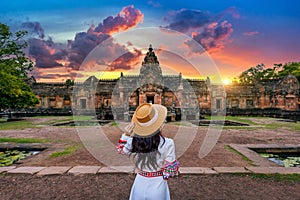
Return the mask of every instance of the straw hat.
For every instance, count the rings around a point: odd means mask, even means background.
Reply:
[[[161,127],[165,120],[167,115],[167,108],[159,104],[144,103],[137,107],[137,108],[132,118],[132,120],[135,124],[133,130],[135,134],[145,137],[145,136],[149,136],[157,131]]]

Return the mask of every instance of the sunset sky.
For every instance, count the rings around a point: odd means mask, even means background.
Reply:
[[[137,74],[150,43],[151,43],[165,74],[177,74],[181,73],[187,78],[214,77],[218,73],[224,80],[236,77],[245,70],[258,64],[264,63],[268,67],[272,67],[275,63],[300,62],[300,2],[296,0],[261,1],[257,0],[247,1],[241,0],[181,1],[177,0],[173,1],[139,0],[133,1],[121,0],[88,0],[84,1],[66,0],[39,1],[33,0],[1,0],[0,13],[0,22],[8,25],[12,31],[21,30],[26,30],[30,33],[26,37],[28,44],[27,55],[35,61],[36,66],[32,74],[38,81],[53,82],[63,82],[70,78],[77,80],[93,74],[99,78],[113,78],[119,76],[120,72]]]

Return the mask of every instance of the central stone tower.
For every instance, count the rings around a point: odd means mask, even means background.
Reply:
[[[161,83],[162,79],[162,71],[156,56],[154,52],[151,43],[148,50],[148,51],[145,57],[143,63],[142,61],[142,66],[140,70],[140,85],[151,84],[157,84]]]

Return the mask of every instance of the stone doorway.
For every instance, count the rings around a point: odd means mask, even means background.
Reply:
[[[81,110],[82,109],[86,109],[86,99],[80,99]]]
[[[154,96],[147,96],[147,103],[150,103],[154,104],[155,103],[154,100]]]

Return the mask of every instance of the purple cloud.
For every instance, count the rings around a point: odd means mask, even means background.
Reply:
[[[68,59],[70,62],[69,67],[73,68],[78,70],[80,66],[86,57],[90,52],[92,50],[98,45],[105,40],[110,37],[108,34],[98,33],[100,34],[95,34],[92,32],[87,31],[89,32],[85,32],[77,33],[74,40],[69,40],[68,43],[68,48],[69,46],[68,53]]]
[[[231,7],[220,13],[216,15],[210,14],[212,13],[196,10],[192,10],[182,9],[178,11],[171,13],[171,17],[170,24],[165,27],[166,28],[178,31],[189,35],[203,47],[203,49],[196,47],[192,41],[186,41],[185,44],[189,47],[192,52],[197,53],[201,53],[205,50],[209,52],[213,52],[222,49],[229,40],[228,39],[233,31],[232,24],[226,21],[227,20],[222,21],[222,19],[226,14],[230,14],[234,17],[238,18],[238,14],[235,8]]]
[[[208,25],[204,27],[203,31],[199,32],[193,32],[192,34],[192,38],[200,44],[206,50],[211,53],[215,51],[220,50],[224,47],[226,40],[233,31],[232,26],[231,24],[226,21],[223,21],[220,25],[216,22],[209,24]],[[187,46],[190,43],[186,42]],[[197,53],[203,53],[201,52],[194,52]]]
[[[122,31],[124,31],[135,26],[143,20],[143,15],[140,10],[136,9],[132,6],[126,6],[115,16],[109,16],[96,26],[92,24],[86,32],[81,32],[76,34],[74,40],[68,40],[66,45],[53,42],[51,38],[45,39],[44,31],[39,22],[29,22],[29,21],[22,23],[22,27],[28,30],[32,38],[28,39],[28,48],[29,56],[35,60],[36,67],[45,69],[47,68],[64,67],[71,71],[74,70],[78,70],[86,57],[96,46],[111,37],[111,34]],[[107,64],[111,64],[110,70],[119,69],[127,69],[130,67],[123,62],[133,63],[135,59],[134,55],[141,55],[136,51],[132,53],[128,53],[121,58],[112,63],[106,63]],[[110,48],[106,53],[106,56],[110,56],[120,49],[119,45],[111,43]],[[37,34],[39,38],[33,37],[33,34]],[[123,49],[126,47],[120,47]]]
[[[65,55],[66,57],[67,52],[65,51],[55,52],[57,51],[54,47],[53,49],[54,44],[52,40],[51,39],[45,40],[43,40],[35,38],[31,38],[28,40],[29,48],[29,55],[35,59],[36,67],[41,68],[49,68],[61,66],[63,65],[59,63],[58,64],[57,60],[62,59]]]
[[[28,22],[23,22],[21,25],[21,29],[26,30],[30,33],[33,34],[37,34],[39,38],[43,39],[45,37],[44,30],[41,26],[39,22],[34,22],[26,21]]]
[[[117,15],[116,17],[110,16],[104,19],[102,23],[99,23],[97,27],[92,24],[89,29],[85,32],[77,33],[74,40],[68,40],[69,54],[69,58],[68,56],[70,62],[69,67],[78,70],[80,66],[86,57],[94,48],[105,40],[109,38],[111,34],[122,31],[124,31],[135,26],[143,20],[143,15],[140,10],[136,9],[132,5],[123,8]],[[122,68],[121,66],[118,68]]]
[[[181,9],[181,10],[171,13],[171,21],[169,25],[164,28],[166,28],[174,30],[185,33],[192,29],[197,29],[202,27],[208,23],[211,22],[212,18],[210,14],[207,12],[200,11],[196,10],[191,10]]]

